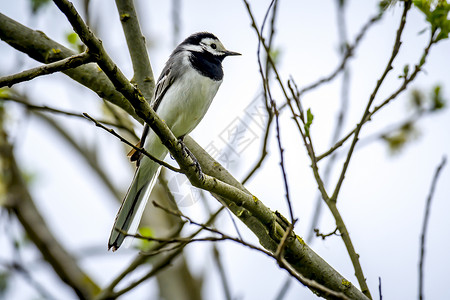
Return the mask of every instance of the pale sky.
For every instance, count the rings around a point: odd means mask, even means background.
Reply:
[[[383,296],[387,299],[412,299],[417,297],[419,242],[425,203],[435,169],[444,155],[450,156],[450,111],[446,109],[419,121],[417,138],[396,155],[391,155],[386,145],[378,141],[357,149],[351,162],[339,199],[339,208],[349,230],[373,296],[378,299],[378,276],[382,279]],[[80,158],[43,123],[26,115],[15,105],[11,109],[10,137],[14,139],[17,159],[24,170],[35,175],[31,190],[36,203],[57,237],[76,255],[87,249],[95,249],[97,253],[82,260],[82,266],[102,285],[108,284],[127,264],[134,254],[133,249],[106,254],[106,243],[118,205]],[[210,31],[217,35],[228,49],[242,53],[242,57],[229,58],[224,61],[224,81],[207,115],[191,135],[204,147],[225,149],[226,130],[238,122],[244,122],[250,128],[247,145],[236,152],[227,167],[236,178],[242,179],[259,156],[263,132],[256,121],[245,114],[261,87],[256,55],[257,39],[242,1],[196,1],[182,1],[180,40],[196,31]],[[285,82],[291,75],[300,88],[332,72],[339,63],[335,1],[280,1],[275,45],[281,52],[279,71]],[[389,58],[402,11],[402,6],[396,6],[385,13],[383,19],[369,30],[351,62],[350,106],[343,132],[348,133],[360,119],[370,95]],[[219,245],[234,299],[274,299],[287,275],[271,259],[241,246],[228,242]],[[447,285],[450,262],[447,258],[450,232],[450,165],[442,171],[433,199],[426,243],[425,296],[429,299],[449,299],[450,295]],[[281,133],[295,217],[299,218],[295,228],[297,234],[306,237],[317,195],[317,190],[304,145],[287,109],[281,116]],[[61,75],[49,75],[15,87],[28,94],[34,103],[97,115],[101,114],[98,97]],[[119,141],[86,121],[57,117],[83,143],[96,146],[101,152],[99,159],[120,189],[125,191],[131,181],[132,171]],[[150,45],[149,53],[156,78],[173,48],[170,1],[137,1],[144,33]],[[304,96],[303,105],[315,114],[311,130],[317,153],[323,153],[329,145],[340,103],[341,76],[332,82]],[[131,78],[132,69],[114,1],[92,1],[92,18],[106,49],[126,75]],[[401,50],[392,70],[375,101],[376,106],[402,82],[399,78],[405,64],[413,65],[418,61],[428,37],[423,15],[413,8],[406,26]],[[272,126],[268,159],[259,173],[247,184],[247,188],[270,208],[288,216],[279,164],[279,154]],[[30,17],[27,0],[0,1],[0,12],[32,28],[44,31],[50,38],[65,44],[65,35],[72,29],[65,18],[52,3],[36,18]],[[442,84],[444,99],[450,99],[450,41],[444,41],[432,48],[425,70],[411,86],[429,95],[436,84]],[[205,299],[224,299],[220,279],[213,265],[210,244],[194,244],[185,249],[194,274],[205,274],[204,291]],[[357,282],[342,240],[337,236],[324,241],[317,239],[309,246],[356,286]],[[375,116],[361,132],[361,140],[405,119],[412,113],[408,106],[410,93],[406,92]],[[349,40],[353,41],[363,24],[378,11],[376,1],[350,1],[347,11]],[[38,64],[0,42],[0,75],[11,74]],[[31,250],[26,253],[26,260],[37,265],[35,276],[43,285],[57,281],[52,271],[36,262],[38,256]],[[151,280],[122,299],[157,299],[156,282]],[[15,300],[35,298],[37,293],[17,275],[11,295]],[[307,289],[293,281],[285,299],[318,299]],[[182,205],[183,212],[201,221],[204,217],[204,206],[198,201],[190,205]],[[325,207],[319,227],[322,232],[332,232],[336,225]],[[270,1],[250,1],[259,25]],[[61,299],[73,299],[73,294],[65,285],[50,286],[53,294]],[[217,224],[217,228],[235,235],[230,219],[225,213]],[[331,178],[330,193],[344,161],[341,155]],[[249,242],[258,243],[252,234],[240,223],[239,228]],[[5,220],[0,220],[0,245],[4,244]],[[274,84],[274,98],[281,104],[285,100]],[[10,257],[12,249],[7,245],[0,256],[3,260]],[[217,200],[208,196],[209,206],[218,207]],[[74,1],[75,7],[81,10],[80,1]]]

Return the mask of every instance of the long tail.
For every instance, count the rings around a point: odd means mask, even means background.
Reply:
[[[110,236],[108,244],[108,249],[115,251],[120,247],[126,237],[124,233],[128,233],[133,231],[129,229],[136,225],[135,231],[140,220],[146,204],[160,171],[161,166],[144,155],[136,171],[132,182],[117,214]],[[167,154],[167,150],[161,143],[159,139],[153,132],[149,134],[145,148],[150,153],[161,160],[163,160]]]

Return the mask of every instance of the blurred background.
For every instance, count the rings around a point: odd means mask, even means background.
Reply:
[[[383,296],[389,299],[412,299],[417,297],[420,237],[426,201],[436,167],[450,152],[450,113],[446,106],[450,93],[450,41],[444,40],[432,47],[424,69],[406,91],[377,113],[363,129],[338,200],[338,206],[352,238],[373,296],[378,299],[379,277]],[[73,256],[94,281],[102,287],[110,283],[130,262],[138,250],[132,246],[114,253],[107,251],[107,241],[119,203],[131,181],[134,168],[126,156],[127,148],[119,141],[84,119],[52,114],[47,114],[83,151],[78,151],[52,124],[14,102],[0,102],[5,112],[5,126],[18,163],[27,181],[33,200],[56,238]],[[255,113],[262,107],[260,78],[257,57],[258,41],[243,1],[153,1],[135,1],[154,73],[157,78],[173,48],[192,32],[205,31],[215,33],[227,48],[244,54],[224,61],[224,81],[208,113],[191,136],[239,180],[244,179],[258,160],[263,142],[266,116]],[[342,61],[342,41],[352,44],[361,29],[380,10],[378,1],[346,1],[342,11],[346,23],[339,23],[339,1],[278,1],[273,47],[282,80],[293,78],[300,89],[332,73]],[[340,109],[345,105],[345,116],[339,138],[350,132],[360,120],[372,92],[389,59],[403,8],[402,4],[395,4],[386,11],[381,19],[370,27],[349,61],[346,71],[329,82],[303,95],[302,102],[305,109],[310,108],[315,118],[310,128],[316,152],[321,154],[330,148]],[[77,295],[58,278],[26,236],[19,222],[3,209],[0,214],[0,298],[9,299],[75,299]],[[333,234],[324,240],[311,234],[314,213],[317,209],[317,188],[304,145],[288,110],[280,114],[281,137],[295,217],[299,219],[294,230],[306,240],[313,250],[350,281],[357,285],[352,265],[341,238]],[[281,270],[273,259],[232,242],[220,242],[217,247],[232,299],[316,299],[315,295]],[[450,264],[448,253],[450,230],[450,168],[447,164],[443,169],[434,194],[426,240],[424,295],[429,299],[450,299],[450,291],[447,287]],[[98,116],[107,115],[104,103],[97,95],[62,74],[53,74],[13,86],[14,90],[27,98],[29,103]],[[115,3],[105,0],[73,1],[82,16],[86,18],[110,55],[128,78],[132,78],[132,66]],[[0,1],[0,12],[33,29],[43,31],[50,38],[73,49],[78,48],[70,24],[52,2],[24,0]],[[429,38],[429,25],[420,11],[413,7],[408,15],[402,46],[393,68],[373,104],[378,105],[401,85],[404,66],[418,63]],[[255,175],[248,180],[245,186],[267,206],[288,216],[275,132],[273,123],[268,138],[267,157]],[[190,273],[200,282],[203,299],[227,299],[211,243],[192,243],[183,250]],[[165,176],[182,212],[201,223],[221,205],[214,198],[190,187],[184,178],[166,171]],[[12,74],[41,64],[1,42],[0,47],[0,76]],[[120,299],[160,299],[157,280],[151,279],[125,295]],[[348,148],[347,144],[338,152],[329,177],[330,194],[340,173]],[[316,227],[323,233],[331,232],[337,227],[327,208],[323,206]],[[222,212],[214,227],[234,236],[238,235],[230,215]],[[271,1],[249,1],[259,27]],[[112,187],[108,188],[82,154],[88,155],[105,172]],[[236,219],[240,234],[249,242],[258,244],[257,238]],[[273,81],[274,100],[281,106],[285,100]],[[18,258],[26,270],[25,274],[9,267]],[[441,87],[438,95],[443,107],[422,110],[436,104],[436,87]],[[318,166],[324,171],[328,160],[322,160]],[[140,136],[141,126],[133,120],[136,131]],[[155,227],[151,227],[155,236],[161,236]],[[236,141],[239,130],[243,132]]]

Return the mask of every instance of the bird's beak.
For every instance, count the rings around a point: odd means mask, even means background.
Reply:
[[[240,53],[226,50],[222,52],[224,53],[223,54],[226,56],[236,56],[241,55]]]

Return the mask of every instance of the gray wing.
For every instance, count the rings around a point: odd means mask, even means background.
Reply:
[[[172,65],[166,65],[161,74],[156,86],[155,91],[154,97],[150,103],[152,107],[156,112],[165,94],[174,81],[175,78],[174,73],[172,70]]]
[[[175,77],[172,71],[172,65],[166,65],[161,74],[156,85],[155,90],[154,96],[150,104],[154,111],[156,112],[165,94],[174,81]],[[139,146],[144,147],[146,138],[148,134],[149,130],[149,125],[145,124],[139,145]],[[132,161],[136,161],[138,167],[143,154],[136,151],[132,153],[130,160]]]

